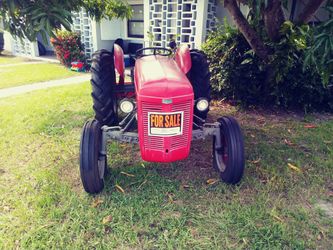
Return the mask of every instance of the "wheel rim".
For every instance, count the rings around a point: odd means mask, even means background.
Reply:
[[[106,165],[105,162],[105,158],[104,156],[100,156],[98,160],[98,170],[100,179],[103,179],[104,177],[105,169]]]
[[[214,153],[218,169],[222,172],[224,172],[226,169],[228,161],[228,148],[225,137],[222,134],[221,139],[221,144],[222,144],[220,149],[216,149]],[[217,148],[217,147],[215,143],[215,148]],[[214,142],[216,143],[216,141]]]
[[[101,140],[101,142],[100,146],[98,150],[98,161],[97,163],[99,175],[100,179],[104,179],[105,169],[107,164],[106,163],[106,157],[105,153],[107,152],[102,152],[103,145],[101,144],[103,144],[103,140]]]

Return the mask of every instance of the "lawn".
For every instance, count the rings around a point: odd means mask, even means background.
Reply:
[[[81,187],[78,168],[78,153],[81,128],[84,122],[93,116],[90,97],[90,87],[88,83],[39,91],[0,100],[0,226],[0,249],[54,249],[134,249],[317,249],[333,249],[333,219],[324,208],[333,205],[333,120],[332,116],[315,114],[304,117],[293,113],[273,113],[265,111],[238,111],[233,107],[216,102],[210,115],[211,120],[222,114],[233,114],[239,119],[244,130],[246,145],[247,164],[244,179],[238,187],[218,182],[208,186],[206,180],[219,177],[211,167],[210,156],[211,141],[193,143],[192,152],[188,160],[170,164],[143,163],[138,156],[138,146],[110,144],[108,157],[111,174],[106,181],[106,188],[101,194],[94,196],[87,195]],[[116,184],[124,189],[124,194],[115,188]]]
[[[27,58],[21,57],[16,57],[11,55],[5,54],[1,54],[0,57],[0,65],[10,64],[14,64],[23,62],[34,61]]]
[[[64,78],[72,76],[76,76],[80,74],[72,71],[64,67],[59,64],[47,63],[43,63],[39,64],[32,64],[1,67],[0,64],[0,72],[1,78],[0,85],[0,89],[23,85],[32,83]]]

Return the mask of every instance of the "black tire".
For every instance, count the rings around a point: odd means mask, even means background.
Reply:
[[[115,85],[116,81],[113,53],[104,49],[98,51],[93,54],[91,70],[91,82],[92,88],[93,108],[95,112],[95,119],[103,125],[108,125],[110,126],[118,124],[117,105],[116,95],[114,94],[113,87]]]
[[[244,151],[244,144],[243,137],[240,126],[236,120],[231,117],[225,116],[218,119],[218,121],[220,124],[221,138],[221,142],[222,146],[220,149],[216,148],[215,141],[216,143],[216,139],[214,136],[213,143],[213,166],[216,170],[220,172],[220,176],[223,181],[230,184],[237,184],[241,179],[243,175],[244,171],[245,164]]]
[[[103,190],[104,186],[104,176],[106,165],[106,158],[101,157],[100,152],[102,140],[102,135],[101,124],[95,120],[91,120],[93,121],[88,121],[84,124],[81,137],[80,150],[80,174],[82,183],[84,188],[87,193],[93,194],[98,193]],[[98,165],[99,161],[105,161],[104,171],[102,178]]]
[[[195,100],[202,98],[206,98],[210,102],[210,77],[209,64],[206,56],[203,51],[193,49],[190,52],[192,62],[192,66],[190,70],[187,74],[187,76],[192,85],[194,92],[194,96]],[[194,114],[205,120],[209,111],[201,112],[194,107]]]
[[[0,32],[0,55],[1,53],[4,49],[4,33],[2,32]]]

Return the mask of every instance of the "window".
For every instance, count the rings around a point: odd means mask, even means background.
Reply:
[[[143,4],[139,5],[131,5],[133,11],[132,16],[129,20],[128,18],[127,28],[127,31],[128,37],[140,38],[144,38],[144,21]]]

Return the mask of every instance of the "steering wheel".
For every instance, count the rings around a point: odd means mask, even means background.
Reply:
[[[169,56],[172,54],[172,50],[166,48],[160,47],[146,47],[148,48],[143,48],[136,51],[136,56],[135,54],[136,59],[146,56],[154,55]],[[149,51],[153,53],[146,53],[144,52]]]

